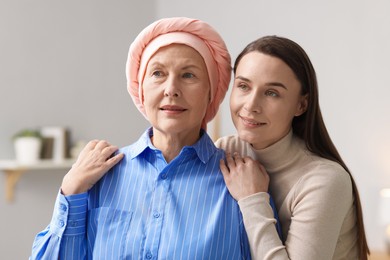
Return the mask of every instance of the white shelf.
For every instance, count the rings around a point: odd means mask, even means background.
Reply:
[[[47,170],[66,169],[70,169],[75,161],[74,159],[66,159],[61,161],[45,160],[41,160],[35,163],[29,164],[24,164],[20,163],[15,160],[0,160],[0,168],[6,175],[6,199],[9,203],[14,199],[14,190],[17,183],[20,178],[24,172],[28,171],[39,170]]]
[[[32,170],[49,169],[57,169],[70,168],[75,161],[76,160],[70,159],[66,159],[61,161],[45,160],[39,160],[37,163],[27,164],[20,163],[15,160],[0,160],[0,170],[7,170],[28,169]]]

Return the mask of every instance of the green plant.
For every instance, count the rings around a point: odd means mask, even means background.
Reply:
[[[31,129],[25,129],[21,130],[15,134],[14,134],[12,139],[15,139],[21,137],[36,137],[41,139],[42,137],[39,130]]]

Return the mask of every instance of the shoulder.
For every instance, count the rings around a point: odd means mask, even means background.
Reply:
[[[240,141],[237,135],[228,135],[230,136],[225,136],[220,138],[216,141],[215,142],[215,146],[219,148],[224,149],[228,146],[234,145],[235,143],[240,142]]]
[[[343,196],[352,197],[352,183],[350,175],[341,165],[336,162],[327,159],[312,155],[309,163],[305,166],[305,170],[306,174],[301,177],[297,184],[297,188],[302,191],[308,192],[313,191],[320,193],[325,193],[335,197],[339,196]]]
[[[315,184],[323,186],[332,184],[332,188],[334,185],[339,186],[347,185],[345,186],[352,186],[351,177],[349,173],[337,162],[325,158],[315,154],[309,151],[303,141],[297,138],[294,138],[294,143],[296,150],[301,152],[296,152],[296,156],[298,156],[298,160],[299,162],[295,165],[300,166],[299,172],[300,170],[302,173],[300,180],[301,183],[308,184]]]
[[[139,138],[139,139],[132,143],[126,146],[121,147],[118,151],[119,152],[124,154],[128,159],[132,159],[137,157],[144,152],[144,151],[149,149],[151,143],[149,135],[150,129],[147,129]]]
[[[242,140],[237,136],[239,135],[232,135],[228,136],[225,136],[218,139],[215,143],[215,145],[219,148],[231,153],[235,152],[239,152],[243,156],[252,154],[252,149],[250,144]]]
[[[321,159],[312,163],[311,168],[305,170],[306,173],[298,180],[286,198],[286,202],[293,215],[297,218],[301,217],[315,219],[317,223],[333,223],[330,225],[341,225],[348,212],[353,208],[354,202],[354,196],[351,178],[348,172],[339,164],[325,159]]]

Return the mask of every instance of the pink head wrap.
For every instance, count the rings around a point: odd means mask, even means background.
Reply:
[[[227,91],[231,77],[231,59],[225,43],[219,34],[208,24],[202,21],[194,19],[182,17],[175,17],[173,18],[167,18],[156,21],[148,26],[139,34],[131,45],[129,51],[126,65],[127,87],[129,93],[136,106],[142,114],[146,117],[145,111],[143,105],[143,96],[142,85],[147,65],[151,57],[162,47],[175,43],[188,45],[196,50],[204,59],[207,69],[211,88],[210,99],[211,99],[201,126],[206,130],[207,123],[213,119],[217,112],[219,107],[223,100]]]

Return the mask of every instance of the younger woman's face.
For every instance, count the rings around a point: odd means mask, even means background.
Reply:
[[[300,83],[293,72],[288,65],[278,58],[255,51],[244,55],[238,65],[235,75],[230,101],[231,116],[240,138],[252,144],[255,149],[263,149],[273,144],[285,136],[291,130],[293,118],[304,113],[307,107],[307,97],[301,95],[301,87]]]

